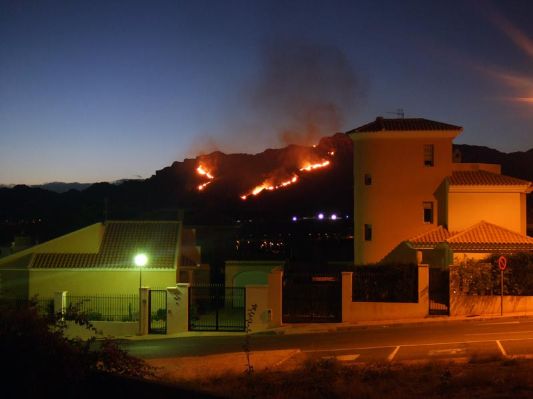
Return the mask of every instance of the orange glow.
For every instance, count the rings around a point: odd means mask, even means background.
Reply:
[[[240,196],[241,200],[246,200],[250,195],[256,196],[264,190],[273,191],[287,186],[297,182],[298,180],[298,175],[294,175],[290,180],[283,181],[276,185],[272,185],[269,180],[268,180],[257,186],[247,194]]]
[[[207,182],[202,184],[198,186],[198,190],[200,191],[204,190],[205,187],[211,183],[211,181],[209,181]]]
[[[198,191],[202,191],[213,181],[214,177],[210,172],[205,166],[200,164],[196,169],[196,172],[201,176],[203,176],[210,180],[197,186]]]
[[[209,180],[214,179],[214,176],[210,174],[210,173],[203,165],[199,165],[196,170],[197,170],[197,173],[203,176],[206,176]]]
[[[282,181],[276,184],[272,183],[273,178],[269,178],[259,185],[255,187],[248,193],[240,196],[241,200],[246,200],[250,195],[256,196],[265,190],[272,191],[282,188],[286,187],[295,183],[299,180],[299,176],[294,172],[290,179]],[[305,165],[298,170],[301,172],[309,172],[314,170],[323,168],[328,166],[332,163],[328,160],[326,160],[319,163],[315,163],[313,164],[309,162],[304,164]],[[334,155],[334,152],[331,152],[330,155]]]
[[[321,163],[311,164],[307,164],[304,167],[300,168],[300,171],[310,171],[328,166],[329,164],[330,166],[330,161],[324,161]]]

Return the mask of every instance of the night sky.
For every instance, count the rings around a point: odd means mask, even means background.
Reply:
[[[0,183],[36,184],[53,181],[110,181],[123,178],[145,178],[175,161],[218,149],[227,152],[259,152],[268,147],[280,147],[291,141],[309,145],[321,136],[355,128],[379,116],[392,117],[398,108],[403,108],[406,117],[421,117],[464,126],[464,133],[456,142],[488,146],[507,152],[533,148],[533,4],[529,1],[257,1],[80,1],[0,0]]]

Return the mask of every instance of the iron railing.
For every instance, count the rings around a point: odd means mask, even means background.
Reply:
[[[209,284],[211,285],[199,285],[189,287],[189,329],[193,331],[245,331],[246,292],[244,287],[226,287],[223,285]]]
[[[138,321],[139,309],[139,296],[136,294],[117,294],[113,295],[67,296],[67,306],[85,315],[89,321]]]
[[[353,268],[352,300],[355,302],[384,302],[407,303],[418,303],[418,269],[417,265],[372,265],[370,266],[357,266]]]

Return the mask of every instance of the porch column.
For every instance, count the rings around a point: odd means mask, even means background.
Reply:
[[[61,314],[61,318],[62,320],[66,312],[67,304],[67,291],[60,291],[54,293],[54,312],[56,315]]]
[[[149,288],[141,287],[139,290],[139,324],[138,335],[148,335],[149,311],[150,311],[148,302],[149,294]]]
[[[276,268],[269,273],[268,278],[268,306],[270,313],[268,317],[270,321],[269,328],[273,328],[278,327],[282,325],[282,284],[283,272],[280,268]]]
[[[350,321],[351,312],[352,296],[352,292],[353,272],[342,272],[342,287],[341,285],[342,291],[342,322],[346,322]]]
[[[167,334],[170,334],[188,331],[189,323],[189,283],[178,283],[176,287],[171,287],[167,288]]]

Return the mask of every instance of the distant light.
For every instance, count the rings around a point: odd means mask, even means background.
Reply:
[[[336,214],[332,214],[331,216],[331,220],[336,220],[337,219],[337,215]]]
[[[292,219],[293,222],[296,222],[298,220],[297,216],[293,216]]]
[[[146,265],[148,261],[148,257],[144,254],[143,253],[135,255],[134,260],[135,265],[139,267],[142,267]]]
[[[321,220],[325,219],[324,218],[324,214],[323,213],[319,213],[318,215],[318,219]]]

